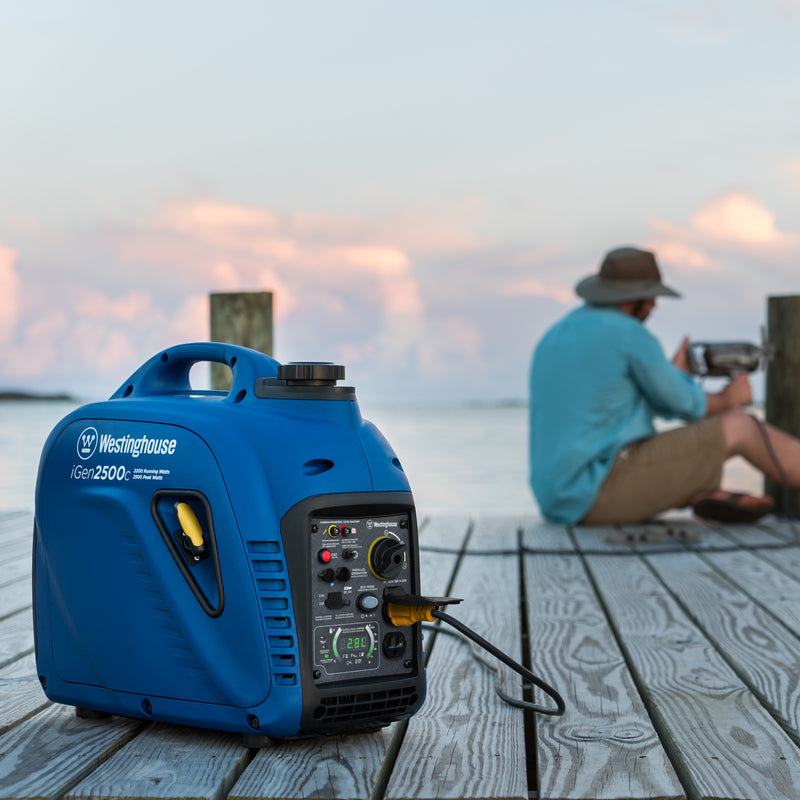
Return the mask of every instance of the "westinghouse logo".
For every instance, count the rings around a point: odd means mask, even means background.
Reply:
[[[176,452],[177,439],[159,438],[149,437],[145,435],[133,437],[128,434],[120,437],[115,437],[108,434],[99,435],[95,427],[86,427],[78,437],[77,448],[78,455],[83,461],[91,458],[98,449],[100,453],[119,454],[127,454],[137,459],[141,454],[154,455],[172,455]]]
[[[97,448],[98,440],[98,431],[93,427],[87,427],[79,435],[77,443],[77,453],[80,459],[85,460],[91,458]]]
[[[177,444],[177,439],[159,438],[149,437],[145,435],[134,437],[127,435],[119,437],[113,437],[107,434],[100,435],[99,449],[101,453],[128,454],[137,459],[140,454],[157,455],[174,455]]]

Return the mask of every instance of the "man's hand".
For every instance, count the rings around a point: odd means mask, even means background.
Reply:
[[[707,407],[706,416],[708,416],[741,406],[750,405],[753,401],[752,390],[748,374],[742,373],[733,378],[720,392],[711,394],[707,393]]]
[[[729,403],[731,408],[741,406],[748,405],[753,402],[752,391],[749,376],[745,373],[741,373],[735,377],[722,389],[721,393],[725,395]]]
[[[688,351],[690,340],[688,336],[685,336],[681,342],[677,351],[672,359],[672,364],[678,369],[686,373],[690,373],[690,365]]]

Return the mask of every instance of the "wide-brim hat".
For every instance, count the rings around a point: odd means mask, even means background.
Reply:
[[[628,301],[650,299],[660,296],[680,297],[680,294],[663,283],[654,253],[634,247],[622,247],[609,251],[606,255],[597,274],[591,275],[579,281],[575,288],[576,293],[588,302],[595,304],[615,304]]]

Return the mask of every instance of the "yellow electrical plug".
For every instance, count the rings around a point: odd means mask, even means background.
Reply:
[[[437,606],[413,606],[399,605],[391,602],[387,602],[385,612],[392,624],[399,627],[404,626],[409,626],[416,622],[424,621],[433,622],[436,620],[432,613]]]
[[[439,606],[461,602],[461,599],[444,597],[430,597],[408,594],[403,588],[396,587],[387,587],[384,591],[384,614],[394,626],[409,626],[415,623],[424,621],[431,622],[437,621],[433,613]]]
[[[184,533],[188,538],[192,545],[197,548],[202,548],[204,544],[203,530],[193,510],[189,504],[185,502],[179,502],[175,504],[175,509],[179,522]]]

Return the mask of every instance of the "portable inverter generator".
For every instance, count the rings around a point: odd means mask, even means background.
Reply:
[[[396,625],[385,613],[385,597],[419,592],[417,524],[412,494],[397,457],[376,427],[362,419],[353,388],[336,385],[345,376],[343,367],[326,363],[283,364],[248,348],[216,343],[195,343],[168,348],[148,361],[107,401],[85,405],[64,418],[50,434],[41,457],[36,490],[34,545],[34,599],[37,671],[48,698],[88,712],[111,713],[278,738],[376,729],[413,714],[424,701],[425,686],[420,625]],[[233,384],[229,392],[193,391],[188,374],[194,363],[209,361],[229,365]]]

